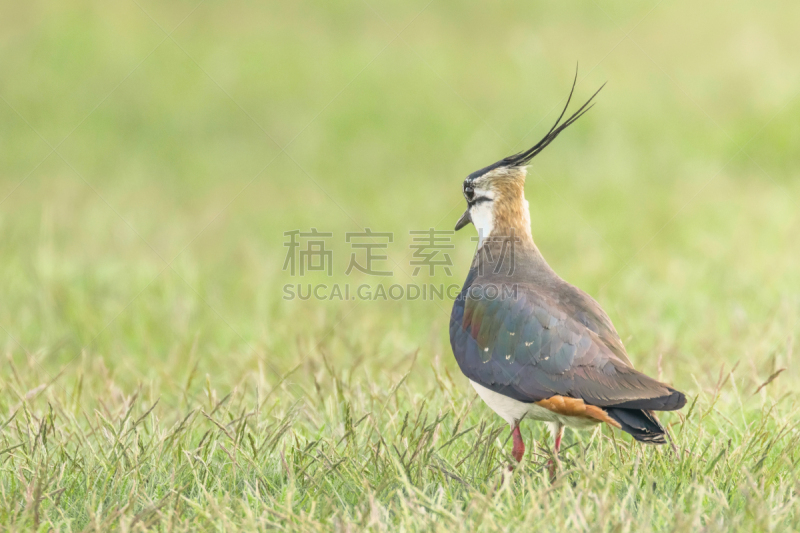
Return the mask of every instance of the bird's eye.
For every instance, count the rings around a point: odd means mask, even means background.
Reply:
[[[465,186],[463,190],[464,190],[464,195],[468,202],[474,200],[475,194],[473,187]]]

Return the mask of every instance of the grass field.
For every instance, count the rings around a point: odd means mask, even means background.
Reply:
[[[59,2],[33,0],[0,5],[0,529],[14,531],[266,530],[317,531],[787,531],[800,529],[798,322],[800,318],[800,32],[800,4],[789,2],[527,2],[465,3],[452,0],[249,2],[123,0]],[[465,206],[459,187],[466,174],[537,141],[555,119],[579,62],[577,99],[583,100],[608,80],[595,108],[533,162],[527,184],[534,238],[554,270],[595,297],[609,313],[638,368],[686,392],[690,402],[682,411],[663,415],[679,449],[644,447],[607,428],[567,436],[560,478],[552,485],[544,468],[550,445],[545,427],[529,421],[522,429],[530,451],[514,475],[501,475],[511,460],[508,427],[477,399],[453,359],[447,335],[450,300],[284,300],[285,284],[416,285],[461,285],[474,250],[472,226],[452,237],[452,272],[414,273],[411,230],[450,230]],[[331,273],[284,271],[287,230],[330,232]],[[392,276],[345,275],[353,249],[345,234],[366,229],[394,234],[378,267]]]

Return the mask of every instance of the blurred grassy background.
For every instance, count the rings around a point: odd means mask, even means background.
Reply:
[[[248,3],[35,3],[3,6],[0,62],[2,190],[0,313],[9,354],[24,355],[21,345],[49,370],[85,351],[133,371],[129,379],[157,371],[168,353],[196,344],[198,364],[221,378],[232,366],[226,354],[238,353],[235,365],[253,365],[252,349],[281,367],[294,360],[293,339],[297,334],[322,336],[343,316],[346,330],[366,321],[394,340],[388,350],[422,347],[425,358],[440,353],[452,369],[445,333],[449,306],[399,302],[325,306],[281,301],[283,283],[299,281],[282,272],[284,231],[314,227],[334,233],[335,281],[362,281],[342,276],[350,253],[343,234],[367,227],[397,234],[391,251],[398,283],[409,283],[408,230],[451,227],[463,208],[459,183],[468,172],[533,143],[556,117],[579,60],[579,99],[608,81],[596,108],[534,163],[528,185],[535,239],[556,270],[604,303],[640,365],[650,370],[658,352],[679,386],[692,386],[686,372],[715,371],[721,361],[754,360],[737,348],[743,335],[763,336],[765,323],[796,316],[798,288],[797,216],[800,71],[793,67],[800,42],[790,16],[800,8],[780,2],[773,11],[742,3],[696,7],[688,3],[557,6],[504,2],[492,7],[420,2]],[[457,237],[452,282],[462,281],[472,250],[468,229]],[[374,338],[361,348],[373,353]]]
[[[429,394],[436,370],[450,372],[465,390],[446,338],[450,302],[286,302],[282,285],[299,281],[283,271],[285,230],[333,231],[334,277],[304,277],[303,282],[410,283],[409,230],[450,229],[464,208],[459,185],[467,173],[536,142],[558,115],[579,62],[578,101],[608,80],[595,108],[533,162],[527,184],[534,238],[556,272],[593,295],[608,311],[637,366],[696,396],[713,391],[722,369],[739,363],[735,383],[752,391],[778,368],[788,369],[768,390],[776,399],[795,390],[800,376],[792,358],[800,309],[800,214],[800,92],[798,4],[784,1],[748,2],[459,3],[447,0],[295,2],[35,1],[0,5],[0,323],[6,362],[0,376],[0,403],[9,415],[23,393],[50,382],[49,394],[62,396],[86,376],[86,407],[104,397],[110,382],[122,396],[145,384],[166,410],[214,388],[223,396],[248,379],[268,389],[299,362],[302,367],[280,394],[302,397],[304,384],[321,378],[322,353],[335,365],[387,390],[416,361],[406,383],[411,394]],[[396,234],[390,249],[393,277],[383,281],[343,273],[350,253],[343,234],[366,227]],[[455,236],[453,277],[435,276],[432,283],[462,283],[473,251],[471,227]]]

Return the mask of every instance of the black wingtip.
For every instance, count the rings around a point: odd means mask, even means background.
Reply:
[[[681,392],[668,387],[670,393],[662,396],[651,398],[644,398],[626,401],[612,404],[614,407],[626,409],[641,409],[659,411],[671,411],[680,409],[686,405],[686,396]]]
[[[661,410],[677,410],[682,408],[686,405],[687,401],[685,395],[681,392],[676,390],[672,390],[672,393],[669,398],[669,401],[665,402],[665,408]]]

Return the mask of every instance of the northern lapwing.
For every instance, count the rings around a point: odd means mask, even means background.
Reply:
[[[511,425],[513,440],[512,457],[521,462],[525,449],[518,425],[523,418],[547,422],[554,439],[554,452],[556,461],[565,426],[585,429],[601,422],[631,434],[637,442],[664,444],[666,432],[653,412],[679,409],[687,403],[684,394],[634,369],[620,338],[607,314],[591,296],[560,278],[547,263],[532,239],[529,206],[524,195],[526,165],[563,131],[589,110],[598,91],[570,117],[562,122],[576,85],[574,81],[566,106],[549,132],[534,146],[470,174],[462,184],[468,207],[455,226],[457,231],[471,222],[478,230],[478,245],[466,281],[452,308],[449,339],[458,364],[484,402]],[[556,462],[551,460],[551,477],[555,475]]]

